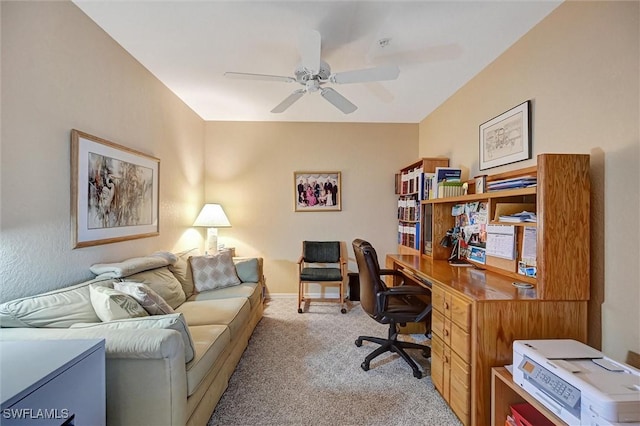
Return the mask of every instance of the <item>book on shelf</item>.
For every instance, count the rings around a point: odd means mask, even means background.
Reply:
[[[431,198],[441,198],[439,191],[439,184],[442,182],[460,182],[461,180],[462,171],[460,168],[442,167],[436,167],[435,169],[434,186],[434,196]]]
[[[438,183],[438,198],[445,198],[459,196],[464,195],[464,183],[460,181],[444,181]]]

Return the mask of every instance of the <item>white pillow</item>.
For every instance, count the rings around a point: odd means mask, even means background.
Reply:
[[[119,291],[107,287],[96,285],[90,285],[90,297],[91,303],[98,317],[104,322],[121,319],[148,316],[148,314],[136,300],[129,296]]]
[[[151,317],[126,319],[100,323],[78,323],[74,324],[69,328],[93,328],[116,329],[170,329],[178,331],[182,337],[185,349],[185,361],[189,362],[195,357],[195,347],[185,320],[183,314],[179,313],[173,313],[171,314],[155,316]]]
[[[195,288],[199,292],[232,286],[242,284],[238,276],[236,270],[230,251],[224,251],[212,256],[195,256],[188,258],[191,265]]]
[[[125,281],[121,282],[114,282],[114,289],[122,292],[132,297],[151,315],[161,315],[173,313],[174,311],[171,306],[169,306],[165,300],[146,284],[136,282]]]
[[[126,277],[135,273],[157,268],[171,264],[170,260],[166,256],[158,255],[152,255],[150,256],[128,259],[121,262],[114,263],[94,264],[89,269],[96,275],[102,275],[106,277],[117,278]]]

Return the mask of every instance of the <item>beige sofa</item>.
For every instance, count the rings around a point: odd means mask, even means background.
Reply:
[[[263,312],[263,295],[264,283],[262,258],[233,258],[241,284],[219,289],[195,292],[187,253],[181,253],[173,263],[170,257],[164,266],[151,263],[153,267],[144,271],[120,269],[122,277],[114,277],[113,272],[104,273],[89,281],[51,292],[7,302],[0,305],[0,340],[105,338],[106,347],[107,424],[120,426],[165,425],[205,425],[213,412]],[[175,305],[174,314],[101,322],[91,304],[89,288],[93,285],[108,286],[123,278],[127,280],[144,282]],[[178,289],[173,280],[179,282]]]

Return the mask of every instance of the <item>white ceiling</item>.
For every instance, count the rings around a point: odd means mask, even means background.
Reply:
[[[373,2],[351,1],[195,1],[173,0],[158,1],[74,0],[76,4],[126,50],[205,120],[236,121],[378,122],[395,123],[418,123],[559,5],[561,1],[381,1]],[[345,115],[316,93],[308,93],[282,114],[274,114],[269,111],[300,86],[296,83],[228,79],[222,74],[226,71],[292,76],[300,59],[298,47],[300,30],[316,29],[322,34],[322,56],[334,73],[395,63],[400,67],[400,77],[393,81],[341,85],[333,84],[333,88],[359,107],[355,112]],[[387,47],[380,47],[378,41],[384,38],[391,39]]]

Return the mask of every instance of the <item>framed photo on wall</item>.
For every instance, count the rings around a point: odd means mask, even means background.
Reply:
[[[159,205],[159,159],[86,133],[73,129],[71,133],[71,188],[72,206],[71,211],[74,249],[159,235],[158,209]]]
[[[480,125],[479,130],[479,169],[483,170],[525,160],[531,158],[531,135],[530,100],[525,102]]]
[[[296,171],[294,174],[294,210],[297,212],[320,211],[341,211],[341,194],[342,190],[341,179],[341,172],[335,171],[324,172],[302,171]]]

